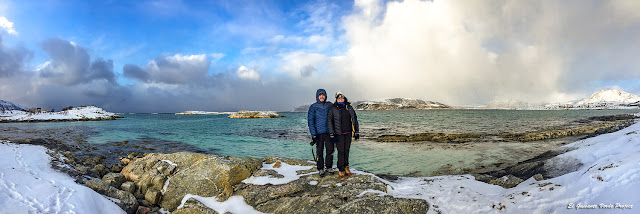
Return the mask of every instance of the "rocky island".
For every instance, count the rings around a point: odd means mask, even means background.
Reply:
[[[51,112],[47,111],[43,112],[39,109],[28,109],[19,105],[6,101],[0,100],[0,122],[44,122],[83,121],[88,121],[111,120],[122,117],[98,107],[92,106],[70,107],[66,108],[59,112]]]
[[[232,113],[227,117],[230,118],[279,118],[284,117],[274,112],[276,111],[240,111]]]

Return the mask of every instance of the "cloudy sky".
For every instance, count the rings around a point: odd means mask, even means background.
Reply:
[[[426,1],[416,0],[394,1],[360,0],[352,1],[275,1],[192,1],[170,0],[132,1],[79,1],[70,0],[20,1],[0,0],[0,98],[30,107],[61,108],[65,106],[94,105],[116,112],[177,112],[187,110],[229,111],[242,110],[286,110],[313,101],[316,88],[325,88],[331,94],[342,90],[352,101],[399,97],[406,97],[437,101],[453,105],[483,105],[493,102],[518,100],[533,103],[567,102],[581,99],[600,89],[621,89],[638,95],[640,90],[640,0],[589,1],[544,1],[532,0],[496,1]]]

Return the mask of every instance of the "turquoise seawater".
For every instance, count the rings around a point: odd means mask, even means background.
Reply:
[[[286,112],[281,114],[285,118],[257,119],[230,119],[223,115],[193,115],[147,114],[122,115],[126,118],[110,121],[69,122],[51,123],[18,123],[0,124],[0,126],[26,127],[40,129],[67,127],[86,127],[94,132],[87,139],[90,143],[99,144],[121,141],[158,140],[176,141],[192,145],[224,155],[257,157],[274,156],[307,159],[312,158],[306,117],[306,113]],[[600,110],[542,111],[486,110],[435,110],[417,111],[357,111],[363,137],[376,137],[383,134],[408,134],[424,132],[463,133],[513,133],[546,129],[565,125],[573,121],[588,117],[640,112],[640,110]],[[425,176],[443,167],[454,167],[477,162],[486,151],[475,149],[449,149],[414,143],[380,143],[369,140],[363,140],[352,143],[350,159],[351,166],[377,173],[405,174],[417,171]],[[533,144],[503,142],[486,145],[499,156]]]

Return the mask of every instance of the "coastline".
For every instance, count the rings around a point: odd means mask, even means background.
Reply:
[[[372,203],[380,205],[392,204],[403,198],[421,198],[416,195],[407,196],[405,192],[396,190],[409,182],[422,188],[426,185],[444,182],[448,185],[454,183],[451,178],[478,181],[473,185],[488,185],[492,188],[504,188],[504,191],[534,182],[540,182],[561,177],[583,167],[582,163],[559,171],[549,162],[580,147],[568,147],[558,144],[556,148],[517,163],[505,163],[492,169],[478,169],[479,173],[452,170],[439,176],[419,177],[407,177],[407,175],[381,175],[355,169],[359,173],[353,181],[339,182],[334,178],[318,179],[312,169],[293,171],[300,177],[290,183],[273,187],[242,183],[241,181],[251,176],[260,177],[278,177],[281,173],[274,173],[275,167],[269,165],[279,161],[291,165],[286,167],[309,166],[309,161],[279,157],[249,158],[216,155],[206,151],[196,151],[187,156],[199,157],[203,156],[233,160],[238,159],[247,160],[252,163],[262,163],[262,169],[253,167],[238,180],[229,185],[232,190],[210,190],[208,194],[200,193],[181,201],[183,212],[190,210],[196,212],[211,210],[210,205],[222,195],[230,200],[238,200],[237,196],[242,196],[247,206],[266,212],[277,211],[276,206],[290,200],[295,201],[309,196],[325,198],[330,195],[334,197],[337,192],[348,191],[344,193],[348,199],[338,207],[351,207],[350,202],[367,204]],[[52,156],[50,166],[74,178],[77,183],[91,186],[99,192],[110,187],[98,181],[111,173],[120,174],[133,163],[140,162],[145,166],[140,169],[139,177],[148,172],[149,182],[153,182],[160,175],[149,172],[160,162],[151,160],[155,157],[159,161],[166,158],[171,163],[177,163],[179,168],[190,163],[168,158],[180,154],[165,149],[170,147],[160,148],[152,144],[145,146],[137,142],[115,142],[110,145],[99,145],[83,143],[81,139],[76,143],[70,142],[73,138],[77,140],[83,136],[73,136],[56,139],[57,134],[51,134],[51,132],[65,133],[70,130],[43,130],[36,134],[26,131],[22,134],[41,138],[33,139],[18,139],[14,135],[11,140],[14,145],[27,144],[44,146],[49,150],[48,154]],[[431,209],[448,210],[444,205],[422,198],[425,203],[417,201],[406,201],[421,212]],[[158,212],[162,207],[160,201],[150,203],[145,192],[134,193],[138,205]],[[166,184],[170,184],[170,178],[177,182],[175,171],[158,181],[154,188],[161,193],[166,189]],[[626,125],[620,129],[586,135],[571,144],[596,138],[607,133],[617,134]],[[275,191],[289,192],[275,198],[264,194]],[[189,178],[197,175],[204,169],[196,169],[184,175]],[[124,194],[112,189],[110,193],[106,190],[100,193],[113,198],[113,191]],[[463,143],[437,143],[454,147],[458,145],[470,145]],[[124,210],[133,211],[132,202],[127,206],[120,204]],[[330,186],[320,188],[309,183],[321,184]],[[23,130],[9,128],[4,130],[16,132]],[[293,210],[297,207],[292,205],[285,208]],[[367,184],[358,188],[356,183],[363,183]],[[177,147],[181,147],[179,142],[173,142]],[[361,193],[368,196],[361,200]],[[113,148],[129,148],[118,151]],[[378,201],[380,196],[384,196],[384,200]],[[182,196],[170,196],[174,198],[182,198]],[[162,164],[157,167],[168,167]],[[175,212],[175,201],[172,206]],[[558,189],[563,186],[553,186]],[[324,207],[320,209],[334,209]],[[273,204],[269,206],[263,204]]]

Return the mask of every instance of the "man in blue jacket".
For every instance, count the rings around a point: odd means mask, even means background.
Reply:
[[[332,170],[334,146],[329,137],[327,125],[327,115],[332,103],[327,101],[327,92],[323,89],[318,89],[316,93],[316,102],[309,107],[308,114],[308,124],[310,132],[312,136],[312,141],[311,145],[316,145],[317,155],[317,168],[320,173],[320,177],[324,177],[331,168]],[[322,155],[325,147],[326,149],[326,157]]]

